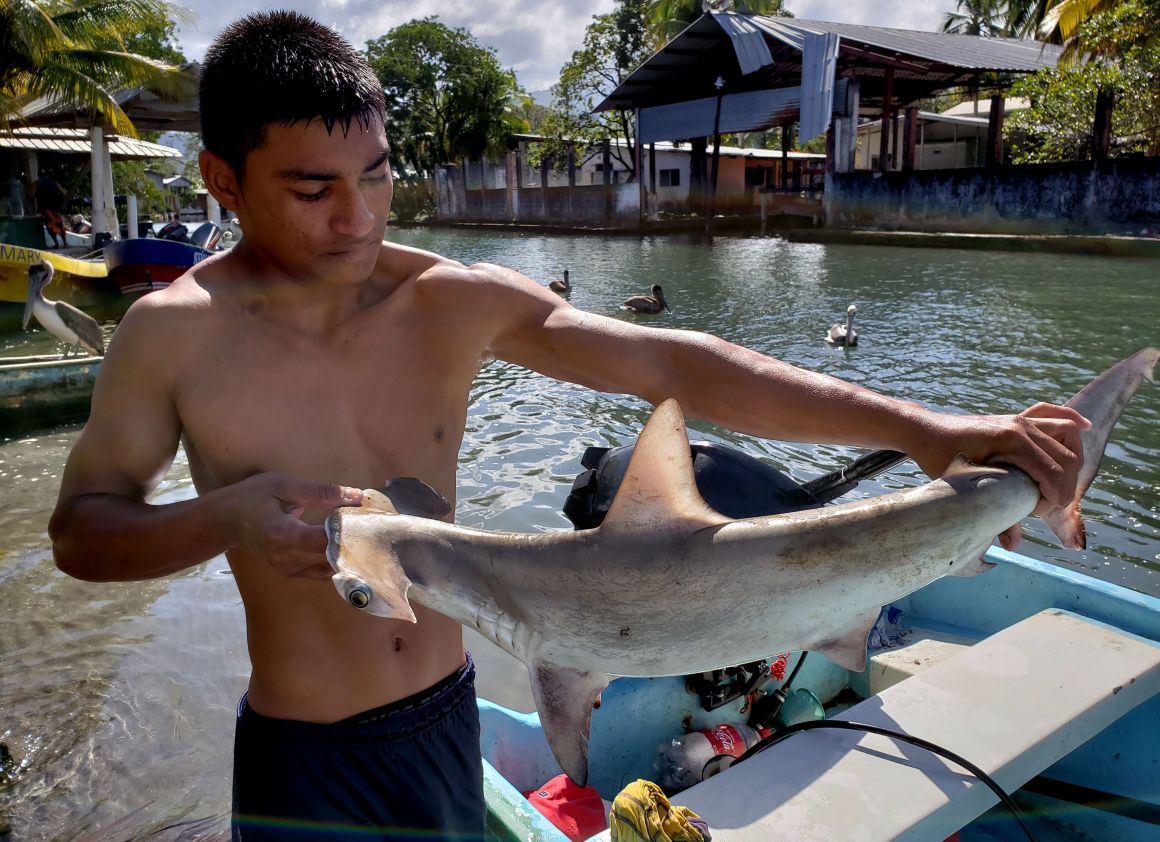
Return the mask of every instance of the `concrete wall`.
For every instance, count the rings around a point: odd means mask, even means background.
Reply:
[[[436,188],[437,218],[448,221],[511,222],[593,225],[599,226],[637,221],[639,216],[639,188],[636,183],[606,186],[578,184],[576,188],[550,187],[546,191],[537,186],[516,191],[515,187],[483,190],[464,186],[462,171],[457,165],[436,170]]]
[[[825,197],[828,225],[835,227],[870,227],[895,230],[962,231],[989,233],[1135,233],[1160,231],[1160,158],[1118,159],[1097,166],[1089,162],[998,167],[994,169],[945,170],[907,173],[849,173],[828,175]]]

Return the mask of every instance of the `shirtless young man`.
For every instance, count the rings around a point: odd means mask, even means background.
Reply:
[[[392,195],[381,87],[364,60],[333,32],[291,12],[245,18],[222,33],[206,55],[202,78],[203,175],[211,193],[240,219],[245,238],[231,251],[203,261],[170,287],[135,302],[116,332],[96,385],[89,422],[70,455],[50,529],[60,569],[89,580],[132,580],[169,575],[226,552],[244,602],[252,670],[248,694],[239,707],[235,753],[235,838],[285,838],[287,823],[315,829],[311,838],[338,838],[340,828],[393,828],[470,838],[483,828],[482,783],[472,670],[457,623],[415,605],[418,624],[389,621],[351,610],[332,588],[321,521],[328,512],[393,476],[419,476],[454,502],[457,458],[473,379],[489,355],[607,392],[636,394],[654,403],[674,396],[689,415],[757,436],[900,449],[936,477],[956,454],[1017,465],[1037,479],[1046,503],[1070,501],[1079,465],[1078,431],[1087,422],[1068,409],[1040,404],[1015,417],[943,415],[777,361],[701,333],[641,327],[580,311],[519,273],[492,265],[465,266],[433,254],[382,242]],[[154,506],[145,500],[183,443],[199,496],[191,501]]]

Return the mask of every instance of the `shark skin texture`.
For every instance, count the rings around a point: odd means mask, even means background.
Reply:
[[[867,637],[882,607],[945,575],[974,575],[993,567],[981,558],[996,535],[1031,514],[1040,500],[1036,485],[1019,469],[955,461],[940,478],[912,488],[824,508],[741,520],[729,519],[707,506],[696,488],[683,413],[671,398],[658,405],[642,431],[623,482],[602,525],[595,529],[533,534],[487,532],[446,523],[452,509],[444,498],[418,479],[391,480],[382,491],[366,490],[362,506],[336,509],[326,521],[335,589],[358,611],[415,622],[410,599],[474,628],[527,665],[544,733],[563,770],[581,786],[587,783],[589,732],[593,705],[611,675],[648,677],[691,674],[755,660],[777,651],[815,650],[849,670],[862,671],[867,659]],[[1144,379],[1151,381],[1160,350],[1150,347],[1107,370],[1068,402],[1093,423],[1082,435],[1086,462],[1075,501],[1045,517],[1065,546],[1083,546],[1078,501],[1095,475],[1109,435],[1123,409]]]

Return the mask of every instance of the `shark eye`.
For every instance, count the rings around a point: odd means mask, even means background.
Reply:
[[[360,584],[352,588],[348,594],[347,598],[349,603],[358,610],[365,610],[371,602],[371,590],[365,585]]]

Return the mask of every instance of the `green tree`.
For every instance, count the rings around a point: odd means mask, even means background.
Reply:
[[[194,95],[197,80],[162,61],[130,52],[125,36],[145,32],[159,21],[172,19],[176,9],[162,0],[0,0],[0,125],[9,125],[30,102],[43,97],[63,108],[72,108],[103,116],[115,131],[135,137],[137,131],[112,96],[119,90],[142,86],[164,97],[176,99]]]
[[[1073,31],[1072,38],[1078,51],[1092,58],[1083,64],[1069,63],[1025,77],[1012,88],[1012,94],[1030,99],[1031,108],[1012,114],[1005,123],[1017,162],[1083,160],[1091,155],[1097,96],[1102,94],[1113,102],[1110,155],[1132,154],[1160,155],[1160,44],[1160,4],[1154,0],[1122,0],[1115,6],[1089,16]]]
[[[1003,0],[958,0],[957,5],[958,11],[947,13],[942,26],[942,31],[946,33],[991,37],[995,37],[1005,32],[1007,3]]]
[[[179,48],[175,32],[178,21],[169,13],[169,9],[145,10],[135,29],[123,34],[126,51],[164,62],[169,65],[180,66],[185,64],[189,61]]]
[[[512,108],[512,97],[521,91],[512,72],[501,67],[493,50],[480,46],[465,29],[448,27],[431,17],[405,23],[367,44],[367,57],[385,89],[392,142],[392,166],[402,179],[429,178],[436,166],[479,157],[505,149],[513,132],[526,129],[518,110]]]
[[[539,151],[559,167],[564,162],[564,144],[576,141],[588,156],[594,153],[605,138],[624,142],[612,146],[612,155],[636,177],[632,151],[635,136],[633,114],[626,111],[610,111],[593,113],[593,109],[627,78],[647,56],[645,14],[646,0],[620,0],[612,13],[594,16],[586,29],[583,43],[561,70],[560,79],[552,89],[553,111],[544,122],[542,132],[551,140]]]
[[[703,0],[647,0],[646,16],[648,39],[653,48],[658,49],[703,15]],[[734,3],[727,0],[711,0],[711,7],[715,10],[731,9],[735,11],[764,15],[791,16],[784,4],[784,0],[740,0]]]

